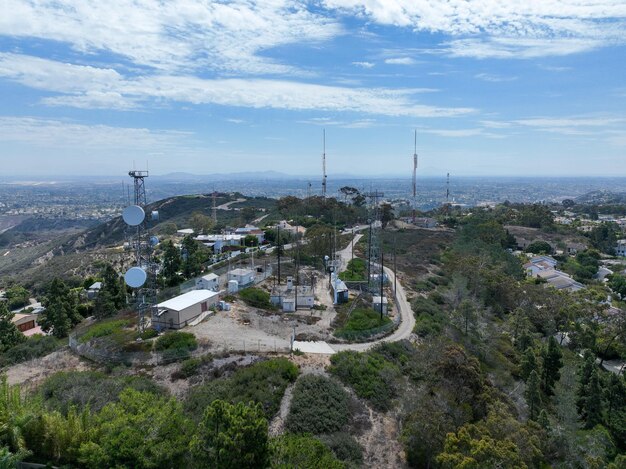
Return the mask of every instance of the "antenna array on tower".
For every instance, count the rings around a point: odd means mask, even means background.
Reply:
[[[417,143],[417,130],[415,130],[414,141],[413,167],[412,183],[413,195],[413,202],[412,213],[413,223],[415,223],[416,217],[416,174],[418,163],[418,157],[416,149]]]
[[[323,169],[322,190],[322,196],[326,198],[327,186],[326,161],[325,144],[325,129],[323,129],[323,146],[322,163]]]
[[[140,332],[145,330],[151,323],[156,316],[156,289],[155,285],[156,273],[156,265],[152,260],[152,248],[157,245],[159,240],[155,235],[150,238],[147,227],[148,223],[145,212],[147,205],[145,186],[145,179],[148,175],[148,171],[133,170],[128,173],[133,179],[134,192],[133,203],[124,209],[122,217],[127,226],[128,245],[134,254],[134,266],[129,269],[124,276],[125,282],[128,286],[134,289],[134,295],[135,305],[139,316],[138,327]],[[151,213],[151,220],[158,220],[158,212]]]

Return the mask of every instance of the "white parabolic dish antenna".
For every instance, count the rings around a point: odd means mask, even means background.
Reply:
[[[124,277],[126,284],[132,288],[138,288],[144,285],[147,279],[147,274],[142,268],[138,267],[131,267],[126,273]]]
[[[125,223],[131,226],[138,226],[144,221],[145,217],[145,213],[142,207],[135,205],[130,205],[123,210],[122,217]]]

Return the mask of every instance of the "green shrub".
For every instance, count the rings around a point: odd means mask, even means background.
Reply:
[[[344,469],[346,466],[333,455],[332,451],[319,440],[309,436],[301,436],[286,434],[271,440],[271,467],[280,469],[297,468],[303,468]]]
[[[330,448],[337,458],[343,461],[359,467],[363,464],[363,448],[355,439],[352,435],[344,432],[330,434],[321,436],[320,440]]]
[[[354,258],[348,262],[346,270],[339,274],[339,278],[345,281],[365,281],[367,276],[367,266],[366,262],[362,259],[358,258]]]
[[[99,322],[90,327],[88,331],[79,338],[80,342],[84,343],[96,338],[108,336],[119,333],[126,327],[132,324],[132,321],[128,320],[109,320],[107,321]]]
[[[57,350],[66,343],[52,336],[45,336],[36,334],[25,341],[7,350],[0,358],[0,366],[7,366],[47,355]]]
[[[189,358],[183,362],[180,366],[180,371],[182,375],[186,378],[188,378],[196,373],[202,364],[202,360],[199,358]]]
[[[66,415],[71,406],[75,406],[80,410],[89,407],[92,411],[97,412],[110,402],[117,402],[120,393],[126,388],[130,388],[140,391],[160,395],[164,394],[164,390],[149,379],[144,377],[111,377],[99,372],[89,371],[73,371],[69,372],[59,372],[49,377],[43,382],[38,391],[47,408],[59,411]]]
[[[249,367],[237,369],[229,378],[219,378],[202,385],[192,388],[184,403],[184,408],[193,420],[197,420],[201,418],[206,407],[216,399],[221,399],[234,404],[240,402],[247,403],[251,401],[255,403],[260,403],[268,419],[274,416],[278,410],[286,387],[297,378],[299,372],[297,367],[284,357],[255,363]]]
[[[328,370],[335,375],[344,383],[351,386],[358,396],[368,400],[372,406],[378,410],[385,411],[391,408],[393,398],[397,396],[398,381],[401,377],[398,367],[375,352],[360,353],[352,351],[344,351],[331,356],[331,365]]]
[[[274,305],[271,304],[270,299],[270,295],[267,291],[257,288],[253,287],[249,287],[244,289],[239,292],[240,297],[247,305],[258,308],[265,309],[275,309]]]
[[[300,378],[296,383],[293,393],[290,410],[286,423],[287,429],[294,433],[303,433],[320,434],[337,432],[344,429],[350,418],[349,403],[350,397],[338,383],[323,376],[307,375]]]
[[[380,313],[370,308],[356,308],[350,315],[344,326],[336,331],[335,335],[340,336],[344,333],[359,331],[365,331],[381,327],[392,322],[388,317],[384,315],[381,317]]]
[[[180,360],[189,358],[191,351],[197,349],[198,345],[196,338],[193,334],[190,333],[174,331],[175,332],[169,332],[159,337],[156,341],[154,345],[155,350],[161,352],[162,358],[166,360]]]
[[[157,329],[149,328],[145,330],[138,336],[143,340],[148,340],[157,337],[159,333],[158,333]]]

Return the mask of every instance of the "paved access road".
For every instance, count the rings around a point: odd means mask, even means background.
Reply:
[[[411,306],[406,297],[406,293],[400,281],[397,282],[396,303],[400,316],[400,323],[397,329],[390,335],[378,340],[364,343],[346,344],[330,344],[335,351],[351,350],[358,351],[365,351],[378,344],[384,342],[394,342],[409,338],[415,326],[415,318]],[[340,271],[346,265],[351,258],[352,254],[352,248],[359,240],[364,235],[360,234],[356,234],[351,243],[345,249],[338,251],[341,261]],[[390,282],[394,285],[395,279],[394,273],[389,267],[384,268]],[[368,228],[366,226],[361,229]]]

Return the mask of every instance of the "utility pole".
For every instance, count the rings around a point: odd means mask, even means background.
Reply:
[[[367,279],[368,285],[371,280],[371,261],[372,229],[372,222],[370,218],[369,225],[368,246],[368,269],[367,267],[368,277]]]
[[[396,251],[396,237],[394,234],[393,253],[393,261],[394,281],[394,298],[397,302],[397,272]]]
[[[280,225],[277,225],[277,247],[278,269],[278,284],[280,287],[281,281],[281,257],[282,245],[280,235]]]

